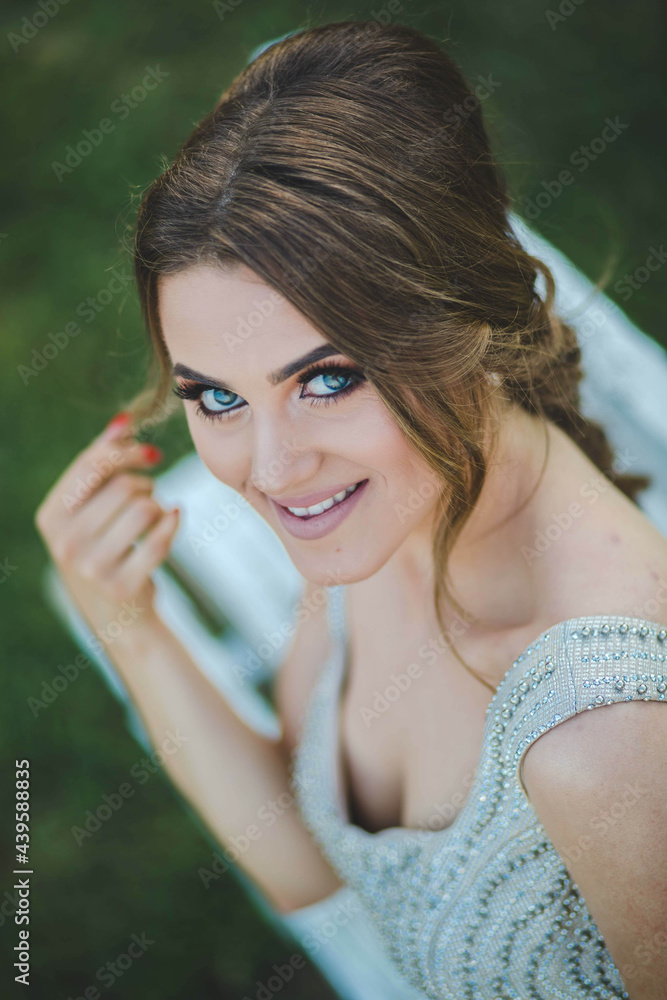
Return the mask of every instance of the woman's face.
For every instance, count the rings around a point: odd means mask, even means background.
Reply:
[[[277,533],[298,571],[307,579],[325,585],[355,582],[376,573],[409,537],[422,537],[436,503],[436,477],[399,429],[391,413],[351,359],[337,352],[294,306],[243,264],[229,270],[200,265],[161,278],[159,296],[160,322],[174,369],[175,386],[189,394],[184,403],[191,435],[198,454],[214,476],[242,495]]]

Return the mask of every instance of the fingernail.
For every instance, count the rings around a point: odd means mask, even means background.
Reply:
[[[120,429],[125,428],[131,423],[131,414],[126,411],[121,411],[113,417],[105,429],[105,436],[113,437]]]
[[[142,453],[147,460],[152,463],[156,463],[163,458],[163,454],[161,450],[152,444],[142,444]]]

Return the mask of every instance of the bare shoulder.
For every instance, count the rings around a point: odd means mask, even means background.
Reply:
[[[522,782],[537,818],[576,885],[627,987],[633,996],[659,997],[667,977],[667,937],[664,931],[667,900],[667,714],[666,701],[636,699],[584,710],[548,729],[527,748],[522,765]],[[557,534],[549,552],[554,557],[544,573],[552,622],[585,615],[626,615],[667,626],[667,540],[643,511],[600,474],[591,483]]]
[[[544,733],[529,748],[524,759],[524,785],[536,815],[578,889],[632,996],[660,997],[667,978],[667,935],[664,930],[667,907],[667,702],[638,700],[605,705],[577,714]]]
[[[552,623],[572,618],[591,615],[627,616],[667,626],[667,539],[636,504],[612,486],[609,497],[600,497],[598,510],[588,516],[585,534],[578,537],[574,528],[564,559],[553,570],[546,618]],[[617,767],[617,775],[622,773],[621,762],[637,764],[651,752],[651,741],[657,739],[667,748],[667,710],[663,703],[640,700],[601,706],[596,710],[581,712],[549,729],[529,746],[522,764],[522,778],[532,802],[529,784],[535,793],[552,782],[561,782],[563,788],[588,788],[593,792],[601,779],[608,783],[607,769]]]
[[[646,701],[640,699],[599,706],[592,711],[582,711],[548,730],[532,743],[526,752],[522,768],[523,781],[532,804],[547,803],[552,792],[558,789],[599,794],[602,782],[606,790],[618,782],[623,783],[630,773],[636,778],[646,773],[646,764],[658,761],[661,768],[667,767],[667,701]]]
[[[545,620],[554,623],[579,616],[616,615],[639,618],[667,626],[667,539],[642,509],[566,442],[571,464],[564,464],[563,491],[553,501],[562,510],[564,499],[577,495],[578,501],[569,508],[571,516],[560,520],[560,532],[551,532],[552,544],[546,548],[540,578]],[[549,729],[530,745],[522,763],[522,776],[527,793],[547,819],[553,824],[552,811],[564,805],[558,797],[550,802],[543,796],[559,788],[563,799],[580,794],[595,796],[614,789],[618,780],[634,769],[639,773],[643,760],[665,759],[667,752],[667,709],[663,703],[639,700],[600,706],[595,710],[581,712]]]
[[[274,678],[273,689],[277,711],[282,725],[281,746],[286,756],[290,757],[298,742],[307,703],[330,647],[328,621],[326,608],[327,602],[326,588],[308,581],[297,605],[294,624],[295,630],[290,646]]]
[[[533,544],[526,557],[543,610],[551,623],[580,615],[608,614],[632,616],[663,623],[667,622],[667,538],[641,507],[627,496],[602,472],[558,428],[556,437],[555,460],[550,476],[545,478],[546,491],[533,524]]]

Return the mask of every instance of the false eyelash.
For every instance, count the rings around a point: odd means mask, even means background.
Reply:
[[[321,397],[312,396],[299,398],[307,398],[313,404],[330,403],[348,395],[366,380],[366,376],[358,369],[347,365],[327,363],[323,361],[312,365],[297,377],[297,383],[303,385],[308,383],[314,377],[320,374],[341,374],[350,380],[350,384],[345,388]],[[196,412],[206,419],[218,420],[227,418],[237,411],[241,407],[237,407],[224,411],[211,411],[204,407],[199,398],[204,391],[213,387],[199,382],[179,382],[171,389],[179,398],[198,401]]]
[[[171,388],[174,394],[183,399],[197,399],[203,390],[212,386],[206,386],[202,383],[194,382],[180,382]]]
[[[322,397],[300,397],[316,401],[317,403],[339,399],[353,391],[367,378],[358,368],[343,364],[334,364],[323,361],[314,364],[297,376],[297,383],[302,385],[306,384],[318,375],[327,374],[341,374],[350,380],[350,385],[343,389]]]
[[[181,399],[196,400],[198,404],[195,411],[200,416],[206,419],[215,420],[225,419],[232,414],[233,410],[225,411],[210,411],[198,400],[204,390],[215,388],[200,382],[179,382],[172,386],[172,392]]]

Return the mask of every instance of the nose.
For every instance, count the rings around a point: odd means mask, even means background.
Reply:
[[[303,439],[303,435],[298,433],[290,422],[283,423],[273,415],[260,420],[255,416],[252,446],[252,458],[250,479],[255,488],[262,492],[277,496],[297,491],[297,487],[313,480],[321,459],[320,453]]]

